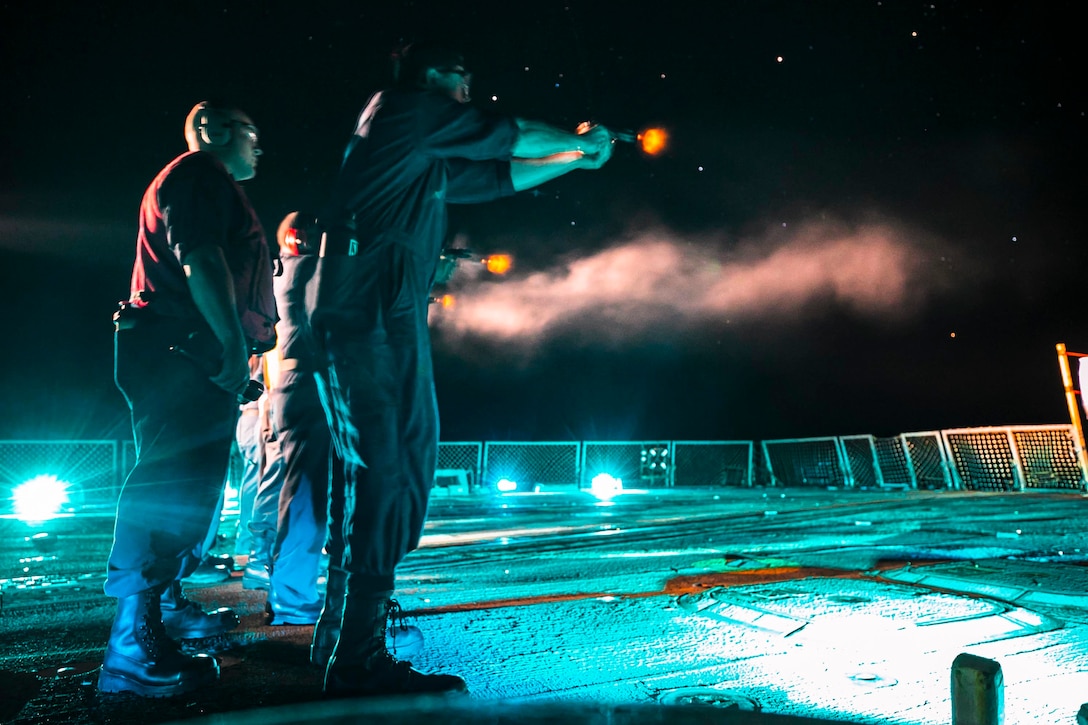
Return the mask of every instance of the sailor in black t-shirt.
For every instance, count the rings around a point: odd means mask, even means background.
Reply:
[[[189,112],[184,129],[189,151],[172,161],[152,181],[143,198],[129,298],[115,316],[115,380],[131,410],[137,458],[119,497],[113,545],[104,590],[119,602],[98,683],[99,691],[161,696],[186,693],[218,678],[216,659],[182,653],[176,640],[216,637],[238,625],[238,617],[227,608],[208,613],[184,596],[179,582],[197,568],[202,543],[214,517],[228,468],[240,395],[250,383],[248,358],[275,345],[276,308],[273,295],[271,255],[259,220],[238,182],[254,177],[260,151],[256,126],[240,110],[200,103]]]
[[[399,54],[395,87],[373,94],[360,115],[321,220],[326,230],[322,246],[317,301],[310,323],[327,364],[318,373],[335,447],[344,465],[345,508],[342,517],[330,516],[329,526],[344,533],[346,547],[340,561],[330,561],[330,580],[340,572],[347,583],[341,631],[326,672],[325,693],[341,696],[463,690],[466,683],[459,676],[422,674],[386,652],[383,623],[396,605],[392,598],[396,565],[419,545],[437,460],[438,426],[427,315],[428,301],[447,227],[447,203],[479,203],[510,195],[579,168],[598,169],[611,155],[612,135],[601,126],[579,136],[542,123],[489,114],[468,105],[471,77],[460,53],[438,45],[416,44]]]

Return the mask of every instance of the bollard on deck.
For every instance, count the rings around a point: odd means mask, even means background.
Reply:
[[[952,725],[1003,725],[1004,719],[1003,675],[998,662],[962,652],[953,662],[951,679]]]

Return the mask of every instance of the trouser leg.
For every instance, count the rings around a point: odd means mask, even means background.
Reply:
[[[265,566],[271,566],[272,548],[278,527],[279,502],[283,484],[284,462],[278,439],[263,441],[262,466],[248,526],[251,536],[251,555],[255,554]]]
[[[185,579],[191,584],[203,584],[220,582],[230,578],[234,563],[233,557],[228,554],[224,554],[216,556],[212,554],[217,541],[222,520],[222,513],[225,503],[225,485],[216,504],[211,523],[204,539],[193,552],[193,559],[197,564],[195,570]],[[189,567],[186,562],[182,569],[187,571]],[[230,479],[229,472],[226,480]]]
[[[347,574],[343,566],[344,542],[344,495],[345,491],[343,463],[331,445],[328,454],[330,470],[327,498],[327,518],[325,550],[328,556],[328,568],[326,576],[326,591],[322,609],[314,630],[311,651],[311,661],[325,668],[339,637],[343,613]]]
[[[373,246],[364,256],[323,265],[318,307],[311,322],[319,336],[328,365],[320,377],[320,392],[330,423],[334,447],[343,464],[343,568],[347,582],[340,634],[326,673],[325,692],[332,694],[369,694],[437,691],[464,688],[461,678],[423,675],[389,655],[385,646],[385,619],[389,616],[396,567],[420,542],[437,460],[438,423],[428,331],[426,323],[428,286],[433,265],[399,243]]]
[[[251,533],[271,534],[270,538],[274,540],[278,524],[279,506],[284,479],[284,462],[279,439],[263,441],[262,468],[256,494],[254,498],[252,513],[248,526]]]
[[[236,445],[240,460],[238,488],[239,516],[235,542],[235,555],[248,556],[253,545],[252,536],[249,525],[252,518],[255,501],[260,482],[260,460],[259,411],[254,403],[242,409],[236,425]]]
[[[167,352],[170,345],[184,341],[184,330],[145,327],[118,331],[115,340],[115,380],[131,410],[137,458],[119,496],[113,544],[108,562],[105,593],[118,598],[118,608],[109,637],[97,688],[105,693],[130,692],[146,696],[176,696],[215,682],[220,670],[212,657],[185,655],[165,631],[159,597],[193,569],[219,499],[227,469],[237,407],[231,394],[216,387],[190,362]]]
[[[313,375],[287,371],[282,375],[279,389],[273,393],[272,403],[284,466],[283,484],[279,499],[276,537],[272,552],[271,586],[269,599],[274,620],[303,619],[315,621],[323,605],[317,586],[322,560],[322,549],[326,541],[331,438]]]
[[[237,408],[233,396],[213,385],[191,362],[169,353],[167,348],[179,340],[171,331],[130,329],[116,333],[116,382],[128,402],[132,414],[137,460],[119,495],[113,547],[110,554],[105,590],[110,596],[125,597],[151,589],[162,592],[171,582],[187,575],[198,565],[195,555],[208,532],[226,475]]]
[[[331,366],[321,382],[328,387],[321,394],[332,408],[334,446],[344,465],[344,569],[354,576],[371,579],[373,591],[391,590],[396,567],[407,553],[417,548],[426,517],[437,457],[438,423],[429,351],[410,345],[378,345],[352,340],[343,345],[327,342]]]
[[[218,534],[221,521],[221,513],[223,509],[225,494],[225,485],[221,490],[206,536],[198,548],[194,552],[194,556],[198,562],[209,555],[214,548]]]

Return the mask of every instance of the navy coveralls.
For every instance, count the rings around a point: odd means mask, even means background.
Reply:
[[[329,365],[320,372],[319,384],[336,448],[344,464],[344,509],[342,520],[329,519],[330,528],[338,527],[346,546],[341,562],[329,561],[351,577],[349,591],[392,591],[396,565],[420,543],[437,459],[438,423],[427,316],[429,295],[447,226],[447,203],[477,203],[513,194],[509,161],[518,130],[512,118],[489,115],[435,92],[397,89],[375,93],[362,112],[322,220],[327,232],[320,265],[317,304],[312,316],[313,331]]]

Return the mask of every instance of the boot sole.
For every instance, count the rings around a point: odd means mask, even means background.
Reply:
[[[323,696],[332,698],[355,697],[372,697],[416,695],[431,695],[454,696],[468,693],[468,686],[464,680],[456,676],[440,674],[432,675],[421,673],[412,669],[404,671],[408,663],[403,661],[396,661],[395,668],[388,668],[382,671],[368,671],[365,667],[353,666],[337,666],[335,652],[327,670],[323,686]]]
[[[210,671],[199,680],[171,685],[148,685],[132,679],[123,675],[109,672],[104,669],[99,674],[97,687],[99,692],[105,694],[112,694],[133,693],[144,697],[157,698],[164,698],[188,693],[206,686],[214,684],[219,681],[219,674],[217,670]]]
[[[384,689],[364,690],[352,688],[345,688],[323,689],[321,698],[330,700],[364,698],[388,698],[418,696],[429,696],[455,698],[468,695],[470,690],[466,686],[462,688],[440,690],[434,689],[422,689],[404,690]]]

